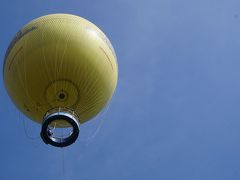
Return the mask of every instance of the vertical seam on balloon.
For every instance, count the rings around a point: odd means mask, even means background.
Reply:
[[[51,79],[49,75],[48,68],[46,61],[46,59],[45,50],[43,45],[41,45],[42,49],[41,47],[42,51],[43,59],[43,63],[44,63],[47,77],[48,82],[49,81],[51,81]],[[43,40],[44,29],[44,25],[41,30],[41,44],[43,44],[44,38]],[[51,107],[52,107],[50,103],[47,104]]]
[[[24,63],[25,69],[24,67],[25,71],[25,78],[26,86],[27,96],[33,101],[31,102],[35,102],[33,98],[30,96],[28,87],[27,86],[28,82],[27,84],[27,80],[26,65],[26,59],[25,61],[26,53],[26,49],[28,48],[24,48],[23,52],[24,50]],[[27,46],[28,42],[26,38],[24,38],[24,46]],[[35,108],[35,105],[34,106]]]
[[[66,50],[68,46],[69,38],[69,34],[67,37],[67,42],[66,42],[64,50],[60,59],[60,64],[58,74],[60,74],[60,72],[61,72],[63,68],[62,69],[63,65],[64,58],[66,51]],[[66,89],[66,83],[64,88],[63,86],[62,89]]]
[[[15,59],[18,54],[23,48],[23,46],[21,46],[14,55],[9,64],[8,70],[10,70],[13,63]]]
[[[105,51],[100,45],[99,47],[103,53],[104,53],[108,60],[111,66],[111,67],[113,71],[113,66],[111,61],[109,57]]]
[[[57,40],[57,42],[55,48],[55,55],[54,62],[55,60],[54,65],[55,73],[54,71],[55,79],[56,79],[60,78],[58,77],[59,73],[57,72],[59,72],[58,59],[59,58],[58,53],[59,46],[61,37],[62,36],[58,35]],[[55,94],[57,89],[56,85],[55,84]],[[54,21],[53,19],[53,23],[56,23]],[[60,26],[58,30],[60,29],[61,31]]]
[[[18,76],[20,83],[21,86],[23,91],[24,91],[24,92],[27,98],[27,94],[25,90],[25,83],[21,74],[22,73],[19,73],[20,69],[21,68],[17,68],[18,72],[18,73],[15,74],[19,74]],[[21,60],[24,61],[24,59]],[[17,60],[17,62],[18,62],[18,61]],[[24,62],[23,61],[23,63],[24,63]]]
[[[25,59],[26,55],[26,48],[25,48],[23,50],[23,60],[24,74],[24,86],[25,92],[28,98],[32,101],[34,100],[32,98],[29,94],[29,93],[27,85],[27,80],[26,65]],[[24,43],[24,47],[27,47],[26,46],[27,43],[26,38],[23,39]]]

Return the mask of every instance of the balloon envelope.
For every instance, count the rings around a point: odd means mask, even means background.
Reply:
[[[10,44],[5,56],[3,76],[5,85],[8,93],[12,100],[19,109],[32,120],[41,123],[45,114],[50,110],[56,108],[68,108],[74,111],[80,118],[80,122],[82,123],[97,115],[105,106],[112,96],[116,87],[118,71],[115,52],[109,40],[101,30],[93,24],[85,19],[77,16],[66,14],[52,14],[35,19],[22,28],[16,35]]]

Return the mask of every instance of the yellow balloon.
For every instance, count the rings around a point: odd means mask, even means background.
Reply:
[[[38,123],[42,123],[44,115],[52,109],[57,109],[65,108],[69,109],[78,115],[80,122],[83,123],[89,120],[98,114],[104,107],[111,98],[115,90],[117,82],[118,70],[115,52],[109,40],[101,30],[93,24],[85,19],[74,15],[64,14],[51,14],[35,19],[23,27],[16,35],[10,44],[5,55],[4,66],[4,82],[8,93],[15,105],[27,116]]]

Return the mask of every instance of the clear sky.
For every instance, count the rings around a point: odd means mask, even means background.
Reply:
[[[0,180],[7,180],[65,180],[173,180],[239,180],[240,176],[240,0],[97,0],[2,0],[0,6],[0,55],[2,63],[7,46],[16,32],[25,24],[31,20],[40,16],[53,13],[69,13],[84,17],[99,26],[108,36],[116,51],[119,67],[119,81],[116,93],[108,109],[97,118],[92,121],[81,126],[81,133],[77,142],[68,148],[60,149],[45,145],[40,139],[30,139],[27,135],[34,137],[39,137],[40,127],[20,114],[11,102],[6,92],[1,77],[0,90],[0,111],[1,115],[0,146]]]

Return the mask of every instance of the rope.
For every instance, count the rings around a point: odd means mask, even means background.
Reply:
[[[29,135],[26,125],[26,121],[25,123],[26,119],[25,118],[21,118],[21,114],[19,110],[18,113],[19,120],[22,120],[24,132],[26,137],[31,140],[36,140],[40,139],[40,136],[36,136],[34,137],[30,135]]]
[[[101,119],[99,124],[93,133],[88,137],[84,139],[81,139],[78,141],[82,142],[86,142],[86,145],[89,145],[96,136],[100,131],[105,121],[104,117],[103,119]],[[110,100],[110,102],[108,104],[100,114],[98,115],[97,116],[95,119],[101,118],[109,111],[110,105],[112,102],[112,100]]]
[[[62,160],[62,168],[63,176],[63,180],[66,180],[66,174],[65,161],[65,157],[64,148],[61,148]]]

